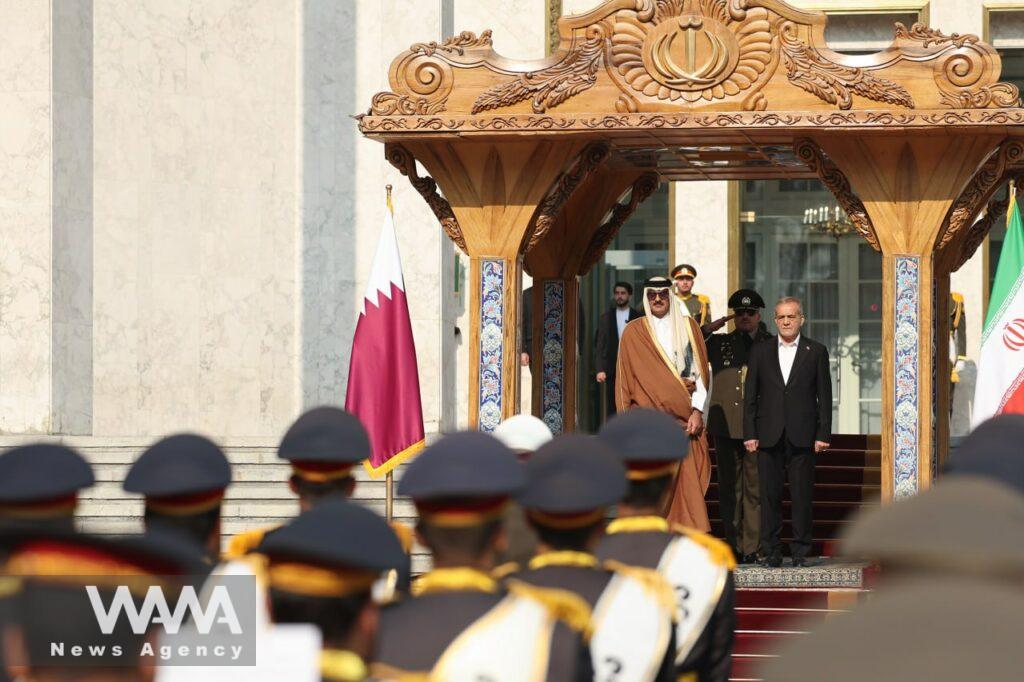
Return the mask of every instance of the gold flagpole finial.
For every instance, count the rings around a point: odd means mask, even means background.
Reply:
[[[393,210],[392,199],[392,190],[393,188],[391,184],[386,184],[386,203],[389,210]]]

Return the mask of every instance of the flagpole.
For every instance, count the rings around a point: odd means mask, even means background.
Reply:
[[[386,486],[385,517],[389,524],[393,519],[393,505],[394,501],[393,478],[393,474],[390,470],[386,475]],[[387,207],[389,211],[393,212],[392,193],[393,188],[391,184],[386,184],[386,197]]]

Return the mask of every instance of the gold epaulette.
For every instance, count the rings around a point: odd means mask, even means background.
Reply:
[[[736,569],[736,561],[733,552],[726,543],[703,532],[677,524],[673,524],[673,531],[688,538],[701,546],[707,551],[714,562],[727,567],[730,571]]]
[[[536,601],[546,607],[552,616],[565,624],[582,635],[585,641],[589,641],[592,634],[591,623],[592,611],[588,603],[580,596],[570,591],[562,589],[540,587],[513,579],[508,581],[506,587],[511,594]]]
[[[397,537],[402,547],[406,554],[410,554],[413,546],[414,534],[412,528],[402,522],[396,521],[390,521],[389,525]]]
[[[958,292],[951,292],[951,298],[958,303],[963,303],[965,299],[964,300],[964,295]]]
[[[498,566],[492,570],[491,575],[498,580],[503,580],[509,576],[520,571],[521,567],[517,562],[509,561]]]
[[[279,526],[272,525],[259,528],[247,530],[237,534],[230,540],[227,547],[222,556],[224,560],[229,560],[240,559],[247,555],[258,547],[266,533],[277,528]]]
[[[375,662],[370,665],[371,679],[378,680],[386,680],[396,682],[430,682],[431,676],[429,672],[417,672],[404,670],[379,662]]]
[[[22,586],[22,582],[20,578],[12,577],[0,577],[0,599],[9,597],[20,592]]]
[[[321,652],[320,663],[321,680],[335,682],[361,682],[367,679],[369,674],[365,663],[359,656],[352,652],[344,650],[326,649]]]
[[[708,304],[710,303],[710,299],[708,296],[701,294],[696,294],[696,295],[699,301],[704,304]]]
[[[663,607],[675,616],[677,606],[674,592],[671,586],[661,573],[654,569],[628,565],[616,560],[606,560],[603,564],[605,568],[638,581],[652,594]]]

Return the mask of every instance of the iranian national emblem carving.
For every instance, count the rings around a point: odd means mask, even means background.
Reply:
[[[694,102],[719,100],[740,94],[749,89],[767,72],[772,61],[772,34],[767,10],[760,7],[735,11],[720,0],[656,0],[640,4],[640,9],[621,11],[615,15],[615,29],[612,35],[611,64],[634,92],[661,100]]]

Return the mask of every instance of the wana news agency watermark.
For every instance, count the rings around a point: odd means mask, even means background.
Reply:
[[[58,666],[134,666],[143,661],[162,666],[255,666],[260,636],[267,628],[265,596],[252,575],[216,576],[203,585],[207,576],[195,578],[196,584],[181,584],[181,579],[145,578],[149,585],[119,585],[110,576],[94,579],[76,577],[77,586],[43,592],[39,606],[49,612],[47,618],[55,619],[48,628],[44,621],[37,636],[46,633],[47,664]]]

